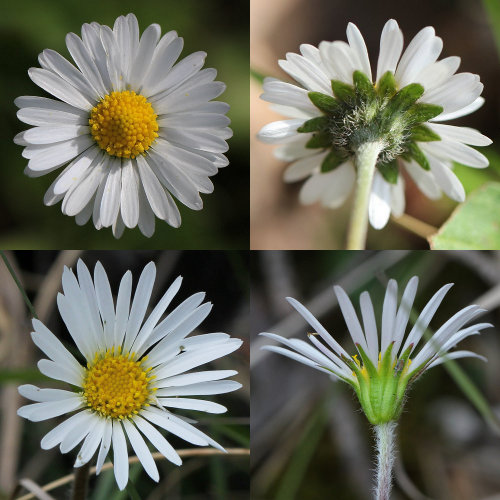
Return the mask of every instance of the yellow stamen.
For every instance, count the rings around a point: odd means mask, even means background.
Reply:
[[[83,395],[87,402],[87,406],[101,415],[107,417],[123,419],[137,413],[142,407],[147,406],[147,401],[154,389],[148,386],[152,377],[146,377],[146,373],[150,372],[150,368],[144,368],[140,365],[145,360],[133,361],[134,357],[129,354],[115,354],[113,349],[108,349],[104,355],[96,354],[92,363],[88,363],[83,386]],[[121,348],[116,351],[121,352]]]
[[[110,155],[118,157],[133,158],[147,151],[158,135],[158,129],[157,116],[150,102],[143,96],[131,91],[116,91],[105,96],[91,111],[89,122],[91,133],[98,145]]]

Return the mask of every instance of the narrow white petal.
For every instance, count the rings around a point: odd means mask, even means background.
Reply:
[[[382,317],[381,350],[382,356],[384,355],[388,347],[394,340],[394,331],[396,316],[398,286],[395,280],[391,279],[388,284],[384,299]]]
[[[360,294],[360,307],[362,315],[365,335],[368,348],[367,354],[374,365],[377,366],[379,352],[377,327],[375,317],[373,305],[369,293],[365,291]]]
[[[391,211],[391,184],[386,181],[380,173],[376,171],[374,176],[372,188],[370,196],[369,207],[369,216],[370,224],[376,229],[382,229],[387,223],[389,219]]]
[[[440,141],[426,143],[422,146],[425,151],[435,156],[444,160],[451,160],[471,167],[480,168],[486,168],[489,164],[488,159],[482,154],[476,150],[460,142],[450,141],[444,139]]]
[[[69,417],[45,435],[41,441],[41,448],[47,450],[59,445],[65,438],[69,434],[73,434],[74,429],[79,428],[82,426],[90,426],[94,420],[94,416],[89,410],[84,410]]]
[[[214,381],[223,379],[237,374],[236,370],[210,370],[208,371],[202,371],[179,375],[166,379],[162,385],[164,387],[175,387],[194,384],[202,382]]]
[[[398,355],[399,351],[410,315],[418,286],[418,277],[414,276],[409,281],[406,287],[395,319],[394,340],[394,346],[392,352],[394,360]]]
[[[485,99],[483,97],[479,97],[471,103],[453,112],[449,112],[443,113],[434,118],[430,120],[432,122],[447,121],[468,115],[474,112],[480,108],[485,103]]]
[[[164,406],[168,408],[175,408],[208,412],[206,413],[221,414],[227,411],[226,407],[217,403],[210,401],[201,400],[185,398],[173,397],[175,398],[158,398],[159,402]]]
[[[114,472],[117,484],[120,490],[124,489],[128,482],[129,468],[127,446],[121,423],[117,420],[113,421],[112,438],[113,454],[114,458],[113,462],[114,468]]]
[[[126,418],[123,422],[124,428],[134,451],[140,462],[149,476],[155,481],[159,482],[159,474],[155,462],[147,445],[139,432],[132,423],[131,424]]]
[[[96,424],[92,431],[87,435],[81,448],[78,454],[75,462],[74,467],[79,467],[85,464],[90,461],[100,444],[101,444],[106,426],[106,419],[99,419]]]
[[[455,351],[451,353],[447,353],[446,356],[438,358],[427,366],[426,370],[439,365],[445,362],[449,359],[456,359],[468,357],[471,357],[479,359],[487,363],[487,358],[470,351],[464,351]]]
[[[347,29],[347,36],[349,44],[353,51],[357,56],[360,66],[360,70],[372,81],[372,75],[370,63],[368,53],[365,42],[361,33],[355,24],[349,22]]]
[[[182,461],[176,451],[157,429],[156,429],[146,420],[136,415],[133,419],[139,430],[148,438],[158,451],[164,455],[168,460],[177,465],[181,465]]]
[[[392,20],[387,21],[382,32],[380,42],[380,49],[377,68],[377,81],[388,71],[395,72],[403,47],[403,35],[397,23],[393,18]]]
[[[463,186],[460,181],[450,168],[442,163],[443,162],[431,155],[428,155],[428,158],[432,173],[443,192],[452,199],[458,202],[463,202],[465,199],[465,191]]]
[[[240,389],[242,384],[231,380],[226,380],[222,381],[207,381],[181,386],[160,388],[155,394],[159,397],[180,396],[187,396],[210,395],[221,394],[231,392]],[[170,379],[166,379],[166,384],[168,385]]]
[[[105,460],[110,449],[112,433],[112,420],[105,420],[105,427],[103,432],[103,436],[100,447],[96,464],[96,474],[100,473],[102,466]]]
[[[450,141],[457,142],[477,146],[487,146],[492,143],[491,139],[485,136],[478,131],[472,128],[455,126],[443,124],[429,123],[428,127],[442,137],[440,138]]]
[[[266,143],[273,144],[286,141],[297,135],[297,128],[301,126],[305,121],[302,119],[293,119],[274,122],[268,124],[263,127],[258,134],[259,140]]]
[[[43,402],[60,401],[66,399],[72,399],[75,397],[75,393],[70,391],[59,389],[52,389],[50,388],[42,389],[30,384],[25,384],[18,387],[19,394],[28,399],[38,402]]]

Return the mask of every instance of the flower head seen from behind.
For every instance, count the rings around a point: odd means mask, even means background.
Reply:
[[[356,355],[349,354],[305,307],[293,298],[287,298],[289,302],[315,331],[307,335],[312,345],[300,339],[289,339],[270,333],[261,334],[289,347],[263,346],[264,349],[282,354],[343,381],[352,386],[369,421],[375,426],[397,420],[402,410],[407,389],[423,372],[450,359],[474,357],[487,361],[484,357],[469,351],[450,351],[462,340],[493,325],[482,323],[465,326],[484,311],[474,304],[459,311],[440,327],[428,341],[418,350],[424,333],[438,308],[452,284],[444,285],[425,306],[409,334],[405,335],[418,285],[418,278],[414,277],[408,282],[398,307],[398,287],[395,280],[390,280],[385,293],[380,330],[378,330],[374,310],[370,296],[366,291],[360,295],[361,323],[350,300],[344,290],[338,286],[334,287],[337,299],[356,350]]]
[[[33,127],[17,135],[14,142],[25,147],[22,155],[29,160],[25,173],[34,178],[64,167],[45,195],[44,202],[48,206],[62,201],[62,213],[76,217],[77,224],[84,225],[91,217],[96,228],[112,227],[114,236],[119,238],[125,229],[137,227],[149,238],[155,231],[155,216],[174,227],[180,227],[181,217],[174,198],[193,210],[201,210],[203,205],[200,193],[210,193],[214,190],[210,177],[229,163],[224,154],[228,148],[226,141],[232,134],[226,114],[230,107],[224,102],[212,101],[225,91],[225,84],[215,81],[216,69],[203,69],[206,52],[196,52],[177,62],[183,47],[183,40],[172,30],[161,37],[161,27],[152,23],[140,37],[138,22],[133,13],[116,19],[113,29],[95,22],[82,25],[82,38],[71,32],[66,37],[66,45],[76,66],[53,50],[46,49],[39,56],[40,68],[31,68],[28,73],[33,82],[56,98],[25,96],[16,98],[19,119]]]
[[[101,264],[97,262],[93,280],[86,266],[79,260],[77,277],[66,267],[62,279],[64,294],[58,294],[58,308],[70,334],[85,360],[83,366],[39,320],[33,319],[33,341],[49,357],[39,361],[38,368],[45,376],[70,384],[74,390],[51,389],[25,385],[19,387],[20,394],[36,402],[19,408],[18,415],[33,421],[40,421],[70,413],[74,413],[45,435],[41,442],[42,449],[51,449],[58,445],[62,453],[67,453],[83,441],[74,466],[79,467],[90,461],[98,449],[97,472],[101,470],[104,461],[112,447],[115,478],[120,489],[127,485],[129,468],[126,436],[145,470],[153,480],[159,481],[159,474],[145,438],[170,461],[177,465],[182,464],[179,455],[158,429],[162,429],[194,445],[203,446],[210,445],[224,451],[220,445],[171,409],[186,409],[218,414],[228,410],[218,403],[191,397],[226,393],[241,388],[241,383],[226,379],[238,373],[233,370],[192,370],[237,350],[243,342],[222,332],[187,337],[210,313],[212,304],[203,302],[205,294],[201,292],[190,296],[160,321],[170,303],[180,288],[182,277],[176,279],[146,318],[146,314],[156,274],[155,264],[151,263],[144,268],[132,298],[132,276],[129,270],[121,280],[115,305],[107,276]]]
[[[485,102],[480,95],[483,88],[478,76],[470,73],[456,73],[461,59],[453,56],[437,61],[444,45],[431,26],[421,29],[403,53],[403,35],[396,21],[390,19],[383,28],[376,72],[372,71],[364,39],[356,26],[350,22],[347,29],[347,41],[321,42],[318,48],[303,43],[300,48],[301,54],[289,53],[279,64],[297,83],[286,83],[270,77],[265,80],[262,99],[273,103],[273,109],[291,118],[265,125],[259,133],[260,140],[273,144],[283,143],[274,151],[277,158],[292,163],[285,172],[284,181],[291,182],[307,179],[300,191],[300,199],[303,204],[321,203],[324,207],[337,208],[347,199],[359,176],[359,160],[362,155],[375,163],[375,170],[368,180],[369,197],[368,212],[371,225],[378,230],[385,226],[391,213],[398,218],[405,212],[404,169],[427,198],[436,199],[443,193],[461,203],[465,198],[464,187],[453,172],[454,161],[476,168],[488,167],[488,160],[469,145],[486,146],[492,141],[474,129],[439,123],[472,113]]]

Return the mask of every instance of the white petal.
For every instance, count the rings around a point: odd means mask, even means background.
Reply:
[[[471,167],[480,168],[486,168],[489,164],[488,159],[478,151],[466,145],[459,142],[453,142],[444,139],[440,141],[425,143],[422,149],[441,159],[455,161]]]
[[[184,409],[200,411],[216,414],[221,414],[226,412],[227,408],[217,403],[209,401],[185,398],[173,397],[175,398],[160,398],[158,399],[162,405],[166,407]]]
[[[151,442],[168,460],[177,465],[181,465],[182,461],[181,459],[175,450],[162,435],[159,431],[154,428],[149,422],[139,416],[136,416],[132,419],[139,429]]]
[[[328,153],[324,151],[323,153],[310,155],[300,159],[288,166],[284,173],[283,180],[286,182],[295,182],[303,179],[307,177],[320,167],[321,163]]]
[[[83,425],[84,426],[89,427],[93,422],[96,417],[88,410],[84,410],[71,416],[58,425],[44,436],[41,442],[41,448],[47,450],[59,445],[65,438],[69,434],[73,433],[74,429],[79,428]]]
[[[374,176],[372,188],[370,196],[369,207],[369,216],[370,224],[376,229],[382,229],[387,223],[389,219],[391,211],[391,184],[386,181],[380,173],[376,171]]]
[[[109,346],[113,345],[114,338],[115,320],[115,312],[111,287],[106,273],[102,264],[98,261],[95,266],[94,273],[95,291],[100,314],[102,321],[102,328],[104,331],[105,342],[101,339],[102,344]]]
[[[487,358],[470,351],[453,351],[455,352],[448,353],[443,357],[438,358],[427,366],[426,370],[439,365],[445,362],[449,359],[456,359],[468,357],[471,357],[479,359],[487,363]]]
[[[465,191],[460,181],[450,168],[445,165],[439,160],[428,154],[428,158],[431,170],[440,188],[452,199],[458,202],[463,202],[465,199]]]
[[[395,217],[399,217],[403,215],[405,208],[405,186],[404,179],[402,175],[398,175],[398,179],[396,184],[391,185],[391,212]]]
[[[331,85],[330,80],[327,75],[323,72],[321,68],[306,58],[297,54],[291,53],[287,53],[286,56],[287,60],[279,60],[278,63],[280,67],[297,81],[310,90],[317,91],[328,94],[331,93]]]
[[[50,401],[31,404],[22,407],[18,409],[17,414],[22,417],[35,422],[50,419],[73,411],[84,406],[84,402],[80,396],[74,393],[71,397],[66,396],[62,399],[57,401]]]
[[[373,305],[369,293],[365,291],[360,294],[360,306],[362,314],[365,336],[368,348],[368,355],[373,364],[377,366],[379,350],[378,345],[378,334]]]
[[[360,66],[360,70],[372,81],[372,75],[370,63],[368,53],[365,42],[360,31],[359,30],[356,25],[350,22],[347,28],[347,36],[350,47],[357,56]]]
[[[447,121],[468,115],[474,112],[484,105],[485,100],[483,97],[479,97],[468,105],[453,112],[442,113],[436,117],[430,120],[431,122],[440,121]]]
[[[122,175],[121,164],[121,160],[117,158],[111,161],[109,171],[107,176],[100,208],[100,216],[103,227],[109,227],[114,223],[118,215],[120,206]]]
[[[114,472],[117,484],[120,490],[124,489],[128,482],[129,468],[127,446],[121,423],[117,420],[113,421],[112,438],[112,442],[114,457],[113,463],[114,467]]]
[[[132,160],[124,160],[122,166],[122,181],[120,205],[121,215],[125,225],[129,228],[133,228],[137,225],[139,216],[139,204],[138,185],[139,181],[135,166]]]
[[[147,473],[154,481],[159,482],[159,474],[155,462],[147,445],[135,426],[126,419],[123,419],[123,425],[133,449],[141,464]]]
[[[407,171],[420,190],[424,193],[424,195],[431,199],[439,199],[442,194],[440,189],[431,171],[425,171],[422,167],[412,160],[409,162],[403,162]]]
[[[394,344],[392,352],[393,359],[397,358],[399,351],[410,315],[418,286],[418,277],[414,276],[409,281],[406,287],[395,319],[394,336]]]
[[[388,71],[395,72],[403,47],[403,34],[395,20],[392,19],[387,21],[382,32],[380,42],[380,49],[377,68],[377,81]]]
[[[112,420],[105,420],[105,426],[96,464],[96,474],[99,474],[105,459],[109,451],[111,443],[112,431]]]
[[[396,318],[397,296],[398,286],[395,280],[391,279],[388,284],[384,299],[382,316],[381,351],[383,357],[388,347],[394,340],[394,330]]]
[[[36,402],[47,402],[60,401],[67,398],[74,398],[76,393],[60,389],[42,389],[30,384],[26,384],[18,387],[19,394],[26,398]]]
[[[81,387],[83,383],[83,380],[80,375],[75,374],[74,370],[70,369],[65,366],[46,359],[42,359],[36,364],[41,373],[47,376],[56,380],[60,380],[76,386]]]
[[[264,350],[277,353],[308,366],[328,374],[332,375],[332,372],[322,367],[317,363],[297,353],[281,347],[275,346],[266,345],[261,348]]]
[[[163,387],[174,387],[194,384],[202,382],[214,381],[229,377],[238,373],[233,370],[210,370],[206,371],[196,372],[185,374],[175,376],[168,379],[164,380]]]
[[[158,389],[155,394],[159,397],[178,396],[188,396],[211,395],[227,393],[237,390],[241,387],[240,383],[230,380],[225,380],[223,381],[208,381],[173,387],[165,387]],[[170,379],[166,379],[164,383],[170,386]]]
[[[128,321],[124,345],[124,350],[129,351],[132,344],[136,337],[144,318],[151,295],[156,275],[156,268],[154,263],[152,262],[146,265],[140,276],[134,296],[130,313],[129,321]]]
[[[92,431],[86,437],[81,449],[78,454],[75,462],[74,467],[79,467],[85,464],[90,461],[102,441],[107,423],[105,419],[98,419],[96,424]]]
[[[301,126],[305,121],[302,119],[290,119],[292,120],[287,120],[269,123],[262,128],[258,134],[258,138],[263,142],[273,144],[288,140],[297,135],[297,128]]]
[[[491,139],[485,136],[478,131],[472,128],[455,126],[435,123],[429,123],[427,126],[436,133],[441,136],[441,138],[449,141],[460,142],[466,144],[477,146],[487,146],[492,143]]]

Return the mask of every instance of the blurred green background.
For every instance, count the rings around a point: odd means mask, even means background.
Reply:
[[[0,136],[2,140],[2,157],[0,171],[0,248],[26,249],[89,248],[136,248],[233,249],[248,248],[248,158],[249,86],[248,82],[249,42],[248,2],[243,0],[194,0],[174,1],[88,0],[83,2],[76,0],[24,0],[3,2],[0,20],[0,93]],[[157,219],[155,234],[149,240],[136,229],[126,231],[120,240],[115,240],[109,228],[97,231],[90,222],[83,227],[77,226],[73,218],[61,214],[60,204],[50,207],[43,206],[43,195],[60,170],[39,178],[29,178],[22,173],[28,161],[21,156],[22,148],[12,142],[13,135],[28,127],[17,120],[13,100],[20,95],[47,95],[31,81],[26,73],[29,67],[38,66],[37,56],[44,48],[51,48],[69,58],[64,39],[68,32],[81,33],[81,24],[94,21],[112,26],[117,16],[133,12],[138,18],[141,33],[152,23],[159,23],[163,33],[175,29],[185,42],[181,58],[200,50],[208,52],[205,66],[218,69],[217,79],[226,83],[227,90],[219,99],[232,105],[229,114],[234,135],[229,141],[229,165],[212,178],[216,189],[209,195],[202,195],[204,206],[203,211],[193,211],[178,203],[183,223],[177,230]]]
[[[472,402],[471,392],[462,390],[444,365],[429,370],[412,386],[397,429],[398,456],[395,469],[395,485],[391,500],[496,500],[500,489],[500,427],[497,420],[500,415],[500,338],[498,334],[500,322],[500,256],[499,252],[453,251],[386,251],[381,252],[308,251],[300,252],[253,252],[251,262],[252,316],[251,349],[252,394],[251,398],[252,498],[280,500],[368,500],[373,498],[374,442],[371,427],[361,410],[354,392],[346,383],[331,381],[327,375],[280,355],[259,349],[264,344],[278,344],[257,334],[264,331],[307,341],[306,334],[311,328],[286,301],[284,297],[291,296],[306,305],[338,342],[352,355],[355,351],[332,288],[335,283],[343,286],[359,312],[359,293],[368,289],[373,302],[379,330],[386,283],[389,278],[397,279],[399,286],[399,298],[411,275],[419,275],[420,281],[413,310],[421,311],[436,291],[446,283],[454,283],[429,325],[434,331],[458,311],[471,304],[481,304],[489,312],[476,321],[491,323],[495,326],[461,342],[457,349],[471,350],[488,358],[487,364],[475,359],[457,360],[457,364],[482,395],[486,419]]]
[[[167,312],[172,310],[190,295],[202,291],[206,292],[206,300],[214,304],[211,312],[194,333],[225,332],[244,341],[239,350],[208,365],[204,369],[233,369],[239,372],[233,378],[243,384],[242,388],[232,393],[208,397],[225,405],[228,413],[217,415],[182,410],[177,414],[191,417],[199,422],[199,427],[227,448],[249,448],[249,422],[248,253],[232,251],[142,251],[20,251],[7,254],[32,302],[39,317],[82,363],[83,358],[76,348],[57,310],[56,295],[61,289],[61,276],[64,265],[75,268],[77,258],[81,257],[92,273],[97,259],[102,263],[108,276],[115,299],[121,277],[128,270],[132,270],[134,291],[142,268],[152,260],[157,266],[157,275],[147,315],[177,276],[183,276],[183,283]],[[31,324],[29,315],[20,293],[2,261],[0,262],[0,500],[9,498],[18,480],[27,477],[41,486],[73,472],[76,450],[62,456],[57,447],[49,451],[40,449],[40,439],[64,417],[35,423],[26,421],[16,415],[17,408],[27,402],[17,393],[17,385],[29,383],[44,387],[65,388],[66,384],[45,377],[36,369],[36,362],[43,356],[30,339]],[[185,458],[179,468],[164,459],[156,461],[160,475],[160,483],[153,482],[139,465],[131,466],[131,476],[142,500],[206,500],[247,500],[249,488],[249,456],[226,455],[222,456],[196,456]],[[89,500],[122,500],[128,498],[127,493],[118,491],[112,469],[90,478]],[[50,492],[55,499],[70,498],[70,483]],[[197,448],[168,433],[167,438],[176,449]],[[24,488],[15,498],[27,493]],[[129,457],[134,454],[129,447]]]

